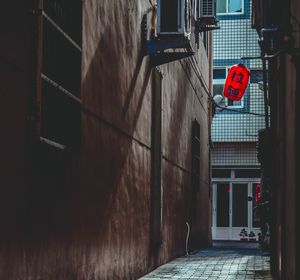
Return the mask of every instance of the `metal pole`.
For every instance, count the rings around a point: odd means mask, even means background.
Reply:
[[[265,125],[267,130],[269,127],[269,118],[268,101],[268,93],[267,76],[267,69],[266,60],[264,59],[262,59],[263,67],[263,84],[264,98],[265,116]]]

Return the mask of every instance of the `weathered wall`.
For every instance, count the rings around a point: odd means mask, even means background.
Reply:
[[[16,223],[17,228],[9,229],[10,239],[0,252],[0,279],[135,279],[162,263],[185,253],[187,210],[191,201],[191,147],[192,121],[196,118],[201,124],[201,185],[197,197],[196,223],[191,225],[194,246],[208,245],[210,241],[210,212],[208,166],[209,131],[208,114],[208,98],[188,61],[176,62],[161,67],[163,103],[162,144],[163,155],[162,164],[162,244],[156,253],[150,245],[151,185],[151,154],[152,70],[149,65],[149,59],[142,56],[140,39],[142,16],[149,12],[149,1],[86,0],[83,4],[83,28],[81,145],[78,152],[62,152],[40,144],[33,145],[32,154],[25,163],[24,153],[29,150],[25,143],[25,126],[13,125],[18,142],[8,143],[16,138],[7,133],[7,160],[11,167],[11,173],[6,172],[7,181],[12,180],[9,188],[25,188],[15,192],[13,197],[6,196],[6,201],[16,209],[16,215],[8,215],[9,221]],[[204,82],[208,85],[208,60],[202,44],[197,56],[199,67],[203,70]],[[26,118],[27,99],[22,91],[22,98],[16,94],[16,101],[22,108],[15,114],[16,122],[22,123]],[[21,150],[14,159],[8,157],[8,152]],[[29,169],[25,178],[20,176],[26,165]],[[11,103],[6,109],[16,110]],[[12,233],[18,233],[20,238],[14,238]],[[22,35],[16,34],[17,39]]]
[[[300,275],[298,263],[299,263],[299,229],[299,217],[297,217],[299,210],[299,178],[298,174],[299,168],[299,110],[300,66],[299,54],[284,53],[272,62],[271,67],[270,93],[271,109],[271,127],[274,139],[274,147],[276,147],[274,155],[275,160],[271,167],[275,168],[272,189],[273,217],[274,225],[272,238],[272,264],[274,272],[279,279],[299,279]],[[279,22],[291,22],[294,31],[299,28],[300,10],[299,1],[290,0],[288,5],[284,2],[279,0],[274,3],[274,13],[280,15],[278,18]],[[299,49],[300,45],[300,37],[298,32],[293,32],[292,46]],[[282,11],[283,3],[286,8]]]
[[[0,152],[1,156],[0,167],[0,219],[1,231],[0,240],[4,240],[13,234],[17,235],[20,228],[21,214],[21,210],[19,206],[23,201],[23,188],[25,165],[24,167],[25,156],[25,152],[24,148],[26,140],[26,125],[27,99],[29,87],[28,60],[28,50],[27,33],[28,21],[24,13],[25,5],[22,1],[10,1],[9,3],[5,3],[1,9],[0,14],[0,92],[1,99],[0,106],[0,116],[1,137]],[[20,26],[7,11],[11,11],[14,10],[15,17],[18,17],[24,24]]]

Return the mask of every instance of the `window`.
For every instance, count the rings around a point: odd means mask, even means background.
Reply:
[[[76,0],[72,2],[72,9],[70,9],[69,2],[64,0],[44,0],[44,8],[42,20],[43,29],[41,34],[42,40],[41,62],[42,66],[41,75],[40,102],[38,102],[41,116],[39,130],[40,138],[42,142],[62,149],[66,148],[71,149],[78,147],[80,142],[81,104],[80,94],[81,82],[81,62],[82,4],[82,0]]]
[[[169,32],[167,33],[174,32],[178,32],[179,23],[178,25],[180,15],[179,11],[180,7],[180,2],[171,0],[162,0],[164,1],[160,1],[160,19],[161,17],[160,26],[160,31],[163,32]]]
[[[219,67],[213,69],[213,96],[218,95],[223,95],[223,90],[227,74],[230,68],[231,67]],[[237,101],[233,101],[228,99],[224,97],[223,101],[224,102],[219,105],[223,107],[234,108],[243,108],[244,106],[243,97],[241,100]]]
[[[258,83],[263,81],[263,71],[261,70],[254,69],[250,71],[250,83]]]
[[[243,14],[243,0],[217,0],[217,14],[221,15],[224,14]]]
[[[213,79],[226,79],[226,69],[224,68],[215,68],[213,71]]]
[[[230,178],[231,176],[231,170],[229,169],[215,169],[215,167],[212,171],[212,177],[215,178]]]
[[[261,177],[261,173],[260,169],[239,169],[235,170],[235,177],[238,178],[259,178]]]
[[[227,182],[222,184],[218,184],[217,189],[217,227],[229,227],[230,222],[229,220],[230,200],[230,186]]]

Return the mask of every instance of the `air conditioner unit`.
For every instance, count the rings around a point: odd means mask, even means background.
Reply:
[[[211,18],[215,19],[216,17],[216,0],[200,0],[200,18]]]
[[[187,38],[189,38],[191,31],[191,17],[192,11],[191,4],[191,0],[157,0],[157,9],[158,13],[157,20],[157,33],[158,37],[169,36],[181,36]]]
[[[209,31],[217,29],[219,29],[218,22],[216,15],[216,0],[200,0],[200,9],[199,18],[197,22],[197,29],[195,29],[199,32]]]

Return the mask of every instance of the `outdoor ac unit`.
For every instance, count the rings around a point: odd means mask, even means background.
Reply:
[[[158,0],[157,3],[158,16],[157,19],[157,34],[159,37],[166,36],[182,36],[186,38],[189,38],[191,31],[191,15],[192,11],[191,6],[191,0]]]
[[[200,0],[200,18],[205,18],[212,19],[216,18],[216,0]]]

